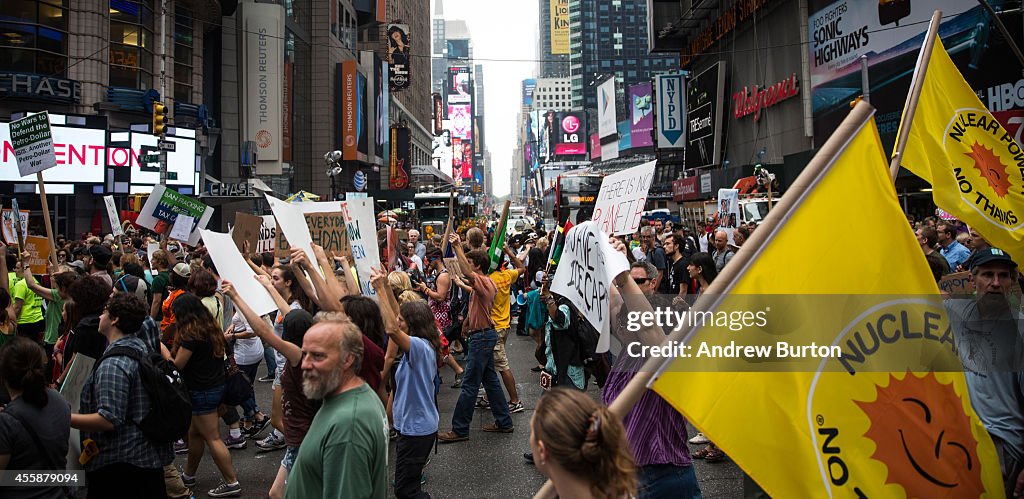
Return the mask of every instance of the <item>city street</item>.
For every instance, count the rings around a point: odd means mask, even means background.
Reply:
[[[469,441],[450,444],[439,444],[426,470],[427,480],[424,489],[435,498],[530,498],[545,482],[545,478],[523,459],[522,454],[529,451],[529,422],[533,408],[542,391],[536,381],[537,375],[529,370],[533,363],[533,340],[528,337],[514,336],[514,331],[508,340],[507,351],[526,410],[512,416],[517,430],[512,434],[485,433],[479,429],[494,420],[488,410],[476,409]],[[246,449],[232,451],[233,460],[243,491],[243,497],[264,497],[272,484],[284,451],[259,452],[254,440],[250,440]],[[712,465],[696,459],[696,470],[704,498],[734,498],[742,496],[742,472],[729,460]],[[446,367],[442,372],[444,382],[439,395],[441,432],[450,429],[452,414],[460,390],[450,388],[452,373]],[[194,492],[197,497],[205,496],[206,491],[216,486],[221,478],[208,453],[200,466],[197,476],[199,484]],[[256,390],[260,408],[269,414],[271,395],[270,383],[257,383]],[[394,444],[389,451],[389,481],[394,477]],[[588,392],[597,400],[601,392],[592,384]],[[185,455],[178,455],[174,463],[181,467],[185,465]],[[689,436],[695,434],[691,426]],[[701,446],[690,446],[694,451]],[[265,372],[261,366],[260,376]]]

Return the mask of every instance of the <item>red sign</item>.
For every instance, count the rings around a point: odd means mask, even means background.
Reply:
[[[687,177],[689,178],[680,179],[673,181],[673,200],[677,202],[687,200],[695,199],[699,196],[698,183],[698,177]]]
[[[738,119],[753,114],[756,122],[759,118],[762,110],[797,95],[799,91],[799,83],[794,72],[789,78],[770,86],[762,88],[756,85],[751,89],[745,86],[742,90],[733,94],[734,108],[734,117]]]
[[[591,160],[601,159],[601,149],[600,138],[598,133],[590,134]]]
[[[338,64],[341,68],[339,85],[341,94],[342,109],[341,122],[343,160],[350,161],[358,159],[358,141],[356,89],[357,84],[356,79],[357,68],[355,60],[348,60]]]

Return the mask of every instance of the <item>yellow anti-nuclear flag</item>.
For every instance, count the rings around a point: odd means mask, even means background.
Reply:
[[[901,123],[899,134],[908,133],[907,145],[900,161],[901,165],[931,184],[936,205],[966,222],[995,246],[1007,251],[1019,261],[1024,257],[1024,208],[1024,150],[989,112],[955,66],[937,36],[932,52],[927,65],[918,104],[908,132],[906,123]],[[921,75],[920,67],[914,75]]]
[[[854,110],[861,116],[852,138],[820,173],[803,172],[811,182],[785,195],[797,200],[768,215],[774,226],[756,248],[744,246],[733,263],[742,265],[722,296],[706,298],[711,306],[696,306],[716,313],[746,311],[764,314],[763,325],[754,324],[737,331],[728,320],[695,327],[686,337],[681,355],[662,364],[652,387],[725,452],[772,497],[1003,497],[1003,483],[993,443],[971,406],[952,335],[933,277],[900,208],[875,124],[866,102]],[[707,358],[729,346],[769,348],[766,358]],[[849,234],[887,234],[852,249]],[[796,346],[802,358],[787,357]],[[838,346],[840,357],[830,352]]]

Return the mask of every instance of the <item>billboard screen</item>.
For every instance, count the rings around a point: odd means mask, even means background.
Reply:
[[[685,108],[683,99],[685,86],[684,76],[677,74],[656,76],[655,83],[658,110],[657,115],[658,124],[657,131],[658,135],[657,148],[662,149],[681,149],[685,147],[685,133],[686,123]]]
[[[721,156],[721,139],[722,113],[725,71],[725,61],[720,61],[690,80],[686,95],[688,128],[686,133],[687,141],[686,168],[696,168],[719,164]]]
[[[451,125],[452,136],[456,138],[468,140],[472,139],[472,117],[471,104],[468,103],[464,104],[448,104],[448,114]]]
[[[408,88],[409,84],[409,77],[410,63],[409,59],[410,45],[409,26],[404,24],[390,24],[388,27],[388,60],[390,72],[389,78],[390,90],[402,90]]]
[[[467,59],[470,57],[469,52],[469,40],[454,40],[450,39],[446,41],[447,51],[447,57],[450,58]]]
[[[356,73],[356,101],[357,105],[356,118],[357,140],[357,151],[360,156],[364,158],[368,153],[368,129],[367,125],[368,121],[367,98],[367,78],[361,73]]]
[[[551,48],[550,53],[554,55],[570,53],[570,35],[569,4],[569,0],[550,0],[550,28]]]
[[[460,169],[461,169],[460,178],[464,179],[473,177],[474,154],[473,141],[471,140],[462,140],[460,145],[461,151],[458,149],[454,149],[453,152],[456,156],[461,156]]]
[[[966,80],[1011,135],[1016,135],[1024,115],[1024,81],[1021,77],[1020,65],[988,15],[978,3],[958,0],[914,0],[912,10],[909,2],[837,2],[810,0],[808,4],[809,56],[812,98],[813,132],[816,143],[824,143],[849,111],[849,102],[861,94],[859,57],[868,56],[871,104],[877,109],[875,117],[883,143],[894,143],[922,40],[934,10],[942,10],[942,20],[938,33],[952,60]],[[1021,33],[1021,16],[1001,16],[1010,33]],[[992,0],[990,4],[997,12],[1019,7],[1020,1]]]
[[[556,117],[558,126],[555,128],[554,147],[554,155],[556,159],[565,156],[587,155],[587,141],[588,137],[586,119],[585,113],[579,112],[570,112],[568,113],[557,113]]]
[[[632,140],[632,147],[636,148],[653,146],[653,140],[652,133],[654,120],[652,99],[652,86],[649,82],[629,87],[629,94],[631,114],[630,119],[630,128]]]
[[[524,79],[522,82],[522,106],[524,107],[533,106],[533,96],[536,86],[536,79]]]
[[[391,189],[404,189],[409,187],[411,166],[410,164],[411,142],[411,133],[409,129],[404,127],[391,127],[390,132],[391,136],[390,140],[391,144],[390,165],[389,185]]]
[[[616,110],[616,99],[615,78],[610,78],[598,87],[597,95],[598,99],[598,131],[602,139],[613,136],[617,133],[616,125],[617,121]]]
[[[469,67],[461,66],[448,68],[447,87],[447,101],[449,104],[456,103],[467,103],[472,101],[472,93],[471,72]]]

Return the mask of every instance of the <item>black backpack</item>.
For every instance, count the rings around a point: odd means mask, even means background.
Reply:
[[[603,387],[609,368],[606,355],[597,353],[596,349],[601,335],[590,323],[574,306],[570,306],[574,316],[570,321],[569,329],[574,338],[579,350],[579,357],[586,371],[594,377],[599,386]]]
[[[190,396],[182,378],[173,363],[165,359],[158,353],[143,354],[134,348],[127,346],[116,346],[106,351],[96,364],[97,368],[104,359],[115,356],[126,356],[138,362],[138,377],[150,399],[151,408],[141,421],[134,422],[148,439],[157,444],[167,444],[172,443],[186,435],[190,425],[192,414]]]

